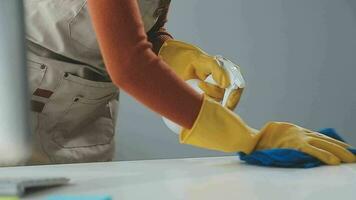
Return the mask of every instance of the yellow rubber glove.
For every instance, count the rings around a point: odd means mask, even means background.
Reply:
[[[341,162],[351,163],[356,161],[356,157],[350,152],[346,148],[350,147],[350,145],[321,134],[287,122],[270,122],[265,125],[261,130],[259,134],[260,138],[255,148],[256,150],[276,148],[288,148],[295,149],[308,154],[312,156],[317,158],[323,162],[327,164],[333,165],[338,164]]]
[[[341,163],[339,161],[348,162],[355,162],[355,156],[346,150],[347,144],[308,130],[292,124],[279,122],[269,122],[264,128],[259,131],[248,126],[239,116],[212,100],[205,96],[201,110],[192,128],[190,129],[183,129],[180,135],[180,142],[208,149],[229,152],[243,152],[248,154],[255,150],[261,149],[282,148],[289,148],[299,150],[317,158],[327,164],[333,165]]]
[[[203,90],[205,94],[217,101],[220,102],[224,95],[225,88],[230,85],[230,81],[229,77],[227,73],[219,64],[215,57],[209,55],[199,48],[190,44],[175,40],[167,40],[162,46],[158,54],[171,68],[181,79],[185,80],[196,79],[200,79],[199,87]],[[227,105],[226,106],[230,109],[234,109],[238,103],[243,90],[239,88],[231,93],[227,101]],[[217,85],[214,85],[203,81],[211,74],[213,78]]]

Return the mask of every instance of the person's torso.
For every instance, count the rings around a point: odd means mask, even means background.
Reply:
[[[34,155],[31,163],[60,163],[94,161],[106,161],[112,159],[114,148],[115,123],[117,110],[116,106],[118,91],[116,87],[106,78],[107,74],[103,62],[87,8],[87,0],[25,0],[26,36],[28,48],[28,63],[29,88],[32,95],[31,99],[34,140]],[[154,25],[159,15],[158,10],[170,0],[138,0],[146,31]]]
[[[99,70],[105,70],[94,30],[90,18],[87,7],[87,0],[25,0],[26,37],[26,39],[37,45],[64,57],[90,65]],[[157,20],[158,16],[158,11],[170,1],[168,0],[138,0],[141,14],[146,31],[150,30]]]

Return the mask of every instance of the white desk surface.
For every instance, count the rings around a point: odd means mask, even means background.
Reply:
[[[61,194],[79,195],[84,194],[110,194],[114,200],[149,199],[155,200],[164,199],[185,199],[204,200],[213,199],[236,200],[240,199],[247,200],[264,199],[283,200],[306,199],[321,200],[333,199],[356,200],[356,164],[347,164],[339,166],[326,166],[309,169],[293,169],[271,168],[252,166],[242,163],[235,157],[216,157],[212,158],[178,159],[165,160],[135,161],[100,163],[56,165],[4,168],[0,168],[0,177],[19,176],[27,177],[40,176],[63,176],[71,178],[71,185],[37,191],[26,195],[24,199],[33,200],[45,199],[46,195]]]

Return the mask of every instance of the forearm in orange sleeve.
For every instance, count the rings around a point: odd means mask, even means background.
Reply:
[[[109,74],[115,84],[149,108],[186,128],[191,128],[200,110],[202,102],[202,96],[197,93],[171,71],[165,62],[155,55],[151,48],[151,44],[147,38],[138,8],[137,1],[129,0],[89,0],[88,3],[90,13],[101,51]]]

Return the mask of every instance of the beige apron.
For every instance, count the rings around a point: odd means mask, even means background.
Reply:
[[[118,94],[118,90],[111,82],[106,72],[94,32],[89,17],[86,0],[25,0],[25,12],[27,33],[29,85],[32,96],[32,120],[34,139],[34,152],[30,164],[108,161],[112,159],[114,154],[114,139]],[[157,19],[157,11],[162,5],[163,0],[138,0],[145,27],[147,31],[153,26]]]

